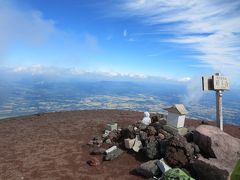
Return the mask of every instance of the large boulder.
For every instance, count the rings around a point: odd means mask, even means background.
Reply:
[[[149,161],[144,163],[140,165],[141,166],[137,168],[136,171],[139,174],[147,178],[152,178],[150,177],[156,176],[160,174],[160,171],[157,165],[157,161],[159,160],[151,160]]]
[[[173,136],[169,141],[168,145],[166,149],[166,153],[165,158],[166,162],[172,167],[183,167],[187,165],[190,161],[194,159],[194,150],[191,144],[187,142],[187,140],[183,137],[179,135],[175,135],[177,136]]]
[[[199,159],[193,161],[191,164],[192,170],[194,175],[196,179],[202,179],[221,180],[226,180],[228,179],[230,174],[229,167],[224,164],[216,159],[214,158],[207,159],[202,157],[197,158]]]
[[[208,158],[215,158],[219,161],[224,163],[227,166],[232,168],[235,164],[238,159],[240,159],[240,139],[235,138],[226,133],[222,131],[218,128],[213,126],[207,125],[199,125],[201,126],[197,127],[194,133],[193,138],[194,142],[198,145],[200,149],[202,154]]]

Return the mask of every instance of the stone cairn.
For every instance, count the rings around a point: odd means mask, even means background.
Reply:
[[[149,178],[154,178],[156,179],[162,176],[162,172],[158,165],[160,159],[166,163],[170,168],[180,168],[189,175],[197,179],[227,179],[231,172],[231,167],[224,168],[224,160],[214,157],[211,145],[211,134],[209,138],[200,132],[210,127],[213,132],[213,128],[207,125],[202,125],[201,131],[196,129],[193,127],[187,127],[187,131],[184,135],[180,135],[175,131],[166,127],[166,115],[160,114],[151,114],[151,123],[147,125],[140,121],[127,127],[122,129],[118,127],[117,123],[112,124],[108,124],[102,135],[96,136],[88,143],[91,155],[102,155],[104,161],[110,161],[120,157],[125,151],[131,151],[139,155],[146,162],[142,164],[134,170],[130,170],[139,175]],[[238,152],[234,152],[235,158],[240,158],[240,143],[239,139],[236,139],[225,133],[220,134],[225,137],[224,135],[231,139],[234,139],[234,143],[237,144],[234,148],[238,148]],[[101,163],[93,161],[88,162],[89,165],[96,166]],[[208,145],[200,140],[205,141],[208,140]],[[220,153],[220,149],[213,151]],[[232,151],[228,149],[228,154]],[[213,158],[212,162],[209,158]],[[146,120],[146,113],[144,119]]]

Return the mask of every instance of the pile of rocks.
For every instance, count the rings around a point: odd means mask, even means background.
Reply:
[[[88,144],[91,146],[91,154],[99,155],[103,155],[103,160],[109,161],[118,157],[125,151],[133,151],[136,153],[141,153],[147,161],[135,170],[138,174],[147,177],[145,178],[161,177],[162,172],[157,165],[158,159],[163,159],[170,167],[175,168],[177,167],[182,169],[192,176],[198,179],[227,179],[231,171],[235,161],[240,158],[240,143],[239,139],[234,138],[212,126],[204,125],[199,126],[196,130],[192,127],[188,127],[187,135],[183,136],[165,127],[166,123],[166,116],[161,114],[154,114],[151,118],[151,123],[146,125],[140,121],[127,127],[122,129],[118,127],[116,123],[112,124],[108,124],[102,135],[94,137]],[[232,152],[231,159],[227,153]],[[226,142],[229,147],[224,147]],[[218,138],[218,134],[220,134],[221,139]]]

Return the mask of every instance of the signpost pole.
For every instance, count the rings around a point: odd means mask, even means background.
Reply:
[[[219,74],[220,73],[217,73],[211,77],[207,77],[207,76],[202,77],[202,87],[203,91],[214,90],[216,93],[216,123],[217,127],[219,127],[223,132],[223,120],[222,103],[222,98],[223,92],[224,90],[228,90],[230,89],[229,84],[228,78]]]
[[[216,123],[218,128],[219,126],[220,130],[224,131],[223,130],[223,122],[222,107],[222,92],[221,90],[217,90],[216,93]]]

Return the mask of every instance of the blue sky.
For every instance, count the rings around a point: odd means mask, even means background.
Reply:
[[[107,0],[103,1],[93,0],[86,1],[80,0],[9,0],[0,0],[0,65],[4,68],[16,73],[27,72],[45,74],[71,74],[80,76],[84,74],[102,75],[111,77],[138,78],[148,79],[154,77],[162,79],[187,82],[201,75],[210,75],[216,72],[220,72],[230,77],[232,82],[237,83],[240,72],[240,1],[178,0],[165,1],[161,0],[121,0],[113,1]]]

